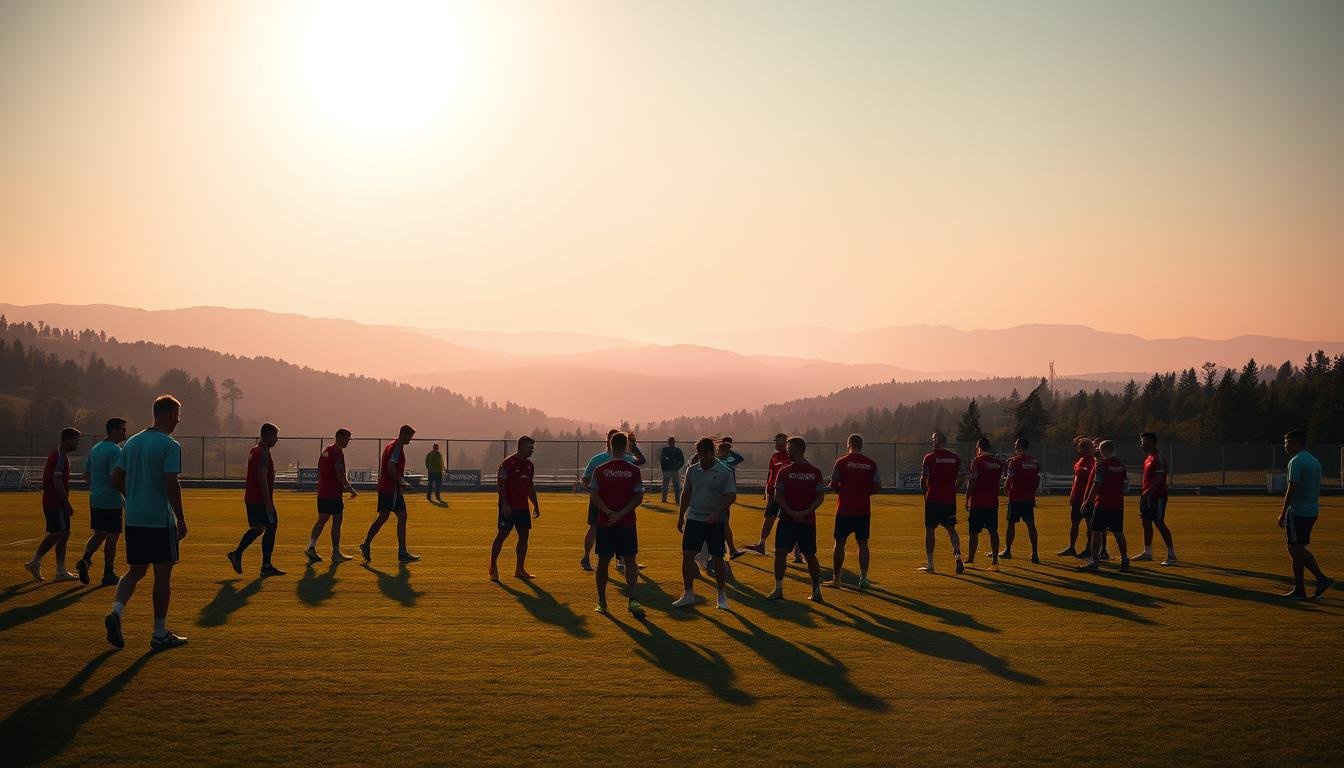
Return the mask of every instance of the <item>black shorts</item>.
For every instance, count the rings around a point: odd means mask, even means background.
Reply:
[[[1306,546],[1310,544],[1311,532],[1318,518],[1314,517],[1300,516],[1291,513],[1287,515],[1285,526],[1288,546]]]
[[[405,513],[407,508],[404,494],[399,492],[389,493],[378,492],[376,511],[381,514],[392,512],[398,512]]]
[[[123,529],[122,508],[90,508],[91,530],[108,533],[121,533]]]
[[[44,507],[43,511],[45,520],[45,529],[47,533],[69,532],[70,528],[70,515],[63,508],[57,508],[53,509]]]
[[[782,515],[776,528],[774,548],[777,555],[790,552],[796,545],[801,553],[815,555],[817,550],[816,537],[816,525],[800,522],[787,515]]]
[[[515,529],[522,531],[529,531],[532,527],[532,519],[529,511],[525,509],[521,510],[511,510],[500,516],[498,523],[498,531],[507,533]]]
[[[778,518],[781,513],[781,509],[778,503],[773,498],[767,502],[764,513],[764,517],[768,519]]]
[[[956,504],[925,501],[925,528],[932,528],[942,525],[956,526]]]
[[[1097,509],[1094,513],[1091,525],[1092,532],[1109,532],[1115,534],[1123,533],[1123,525],[1124,515],[1122,509],[1109,510],[1103,509]]]
[[[1070,522],[1076,524],[1081,522],[1085,519],[1090,521],[1093,515],[1093,509],[1091,505],[1075,504],[1070,504]]]
[[[685,520],[681,547],[683,552],[699,552],[703,544],[707,546],[708,553],[712,556],[723,556],[726,551],[726,541],[725,537],[726,521],[722,520],[713,524],[703,521]]]
[[[344,502],[342,498],[319,498],[317,500],[317,513],[320,515],[331,515],[338,516],[343,514]]]
[[[127,563],[131,565],[146,565],[178,562],[178,540],[175,526],[157,527],[143,527],[126,525],[124,538]]]
[[[1141,496],[1139,502],[1139,510],[1140,518],[1144,520],[1155,521],[1164,521],[1167,504],[1167,499],[1163,498],[1150,499]]]
[[[870,534],[871,515],[836,515],[833,536],[836,541],[843,542],[853,533],[857,541],[868,541]]]
[[[588,525],[593,526],[597,525],[598,514],[598,510],[595,504],[590,500],[588,505],[587,520]]]
[[[1034,513],[1035,501],[1009,501],[1008,503],[1007,519],[1009,523],[1026,522],[1034,524]]]
[[[998,529],[997,522],[997,508],[989,507],[972,507],[968,514],[969,533],[974,534],[982,530],[987,530],[997,533]]]
[[[266,527],[276,525],[276,519],[272,516],[267,504],[259,502],[249,502],[245,503],[248,523],[252,527]]]
[[[633,557],[638,553],[637,530],[634,526],[608,526],[596,528],[595,547],[598,557],[607,557],[618,556],[628,558]]]

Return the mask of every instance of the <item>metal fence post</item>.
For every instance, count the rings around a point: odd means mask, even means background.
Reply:
[[[205,456],[206,444],[206,440],[205,436],[201,436],[201,449],[200,472],[200,478],[203,482],[205,478],[205,472],[206,460]]]
[[[1221,467],[1222,485],[1226,487],[1227,481],[1227,444],[1221,444]]]

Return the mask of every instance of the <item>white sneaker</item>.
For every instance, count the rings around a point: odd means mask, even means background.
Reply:
[[[1160,565],[1165,566],[1170,566],[1176,564],[1178,561],[1177,557],[1173,554],[1169,554],[1165,560],[1161,561]]]
[[[917,572],[926,573],[935,573],[934,567],[929,565],[922,565],[917,568]]]
[[[1131,557],[1131,562],[1135,562],[1152,561],[1153,558],[1150,552],[1144,552],[1132,558]]]
[[[725,592],[719,592],[718,595],[716,605],[717,609],[722,610],[729,610],[729,604],[728,599]]]
[[[58,572],[54,577],[54,581],[59,582],[78,580],[78,575],[67,570],[63,570]]]
[[[680,608],[693,606],[703,600],[693,592],[685,592],[677,600],[672,603],[672,606]]]

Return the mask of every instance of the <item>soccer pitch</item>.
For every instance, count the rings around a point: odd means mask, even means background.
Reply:
[[[652,503],[638,510],[646,622],[626,614],[619,577],[610,586],[611,617],[595,614],[593,577],[578,568],[586,505],[583,496],[543,493],[528,563],[536,582],[514,579],[513,537],[500,558],[501,584],[485,576],[495,517],[493,494],[452,494],[447,509],[410,495],[410,548],[425,560],[398,568],[391,522],[374,543],[374,562],[306,567],[302,553],[315,512],[313,494],[280,492],[276,563],[288,576],[258,580],[259,542],[246,552],[244,576],[235,576],[224,556],[246,528],[241,491],[187,491],[189,532],[175,576],[170,628],[190,638],[189,646],[150,655],[150,578],[145,579],[125,613],[126,649],[110,650],[102,626],[114,590],[69,583],[33,584],[22,569],[43,529],[39,494],[0,495],[0,739],[3,764],[492,765],[546,764],[921,765],[1323,765],[1339,759],[1344,743],[1334,717],[1344,699],[1344,591],[1306,603],[1285,602],[1288,565],[1274,497],[1172,497],[1168,516],[1183,563],[1174,568],[1138,562],[1131,573],[1078,573],[1075,560],[1056,557],[1068,529],[1064,497],[1045,497],[1037,511],[1043,564],[1032,566],[1024,527],[1000,574],[976,569],[956,577],[945,535],[938,534],[937,575],[922,575],[922,501],[914,496],[879,496],[874,502],[872,591],[826,590],[826,604],[809,603],[803,567],[791,565],[784,603],[767,603],[771,560],[750,553],[736,562],[730,610],[670,608],[681,588],[674,507]],[[1326,498],[1312,544],[1327,574],[1344,576],[1344,499]],[[347,503],[343,548],[354,555],[373,514],[374,493]],[[738,544],[754,542],[761,522],[761,501],[749,497],[731,516]],[[77,493],[70,565],[87,537],[87,497]],[[819,557],[829,573],[833,500],[819,514]],[[1142,547],[1134,498],[1125,521],[1132,552]],[[977,565],[988,565],[984,535]],[[846,566],[858,566],[852,542]]]

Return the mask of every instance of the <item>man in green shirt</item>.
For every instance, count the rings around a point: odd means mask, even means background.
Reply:
[[[1334,580],[1326,576],[1320,568],[1314,555],[1308,548],[1312,530],[1318,518],[1321,469],[1319,461],[1305,449],[1306,437],[1305,430],[1297,429],[1284,434],[1284,449],[1290,457],[1288,464],[1288,481],[1281,513],[1277,522],[1279,527],[1285,529],[1294,575],[1294,589],[1283,596],[1292,599],[1308,599],[1304,581],[1304,570],[1310,570],[1316,578],[1316,588],[1311,598],[1319,597],[1334,584]]]
[[[445,463],[444,455],[440,452],[439,446],[436,442],[424,460],[428,478],[426,499],[442,502],[441,493]]]

